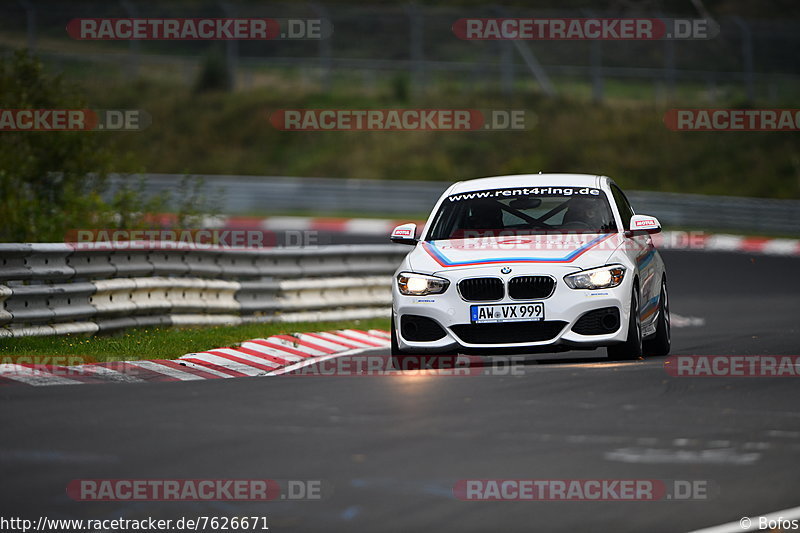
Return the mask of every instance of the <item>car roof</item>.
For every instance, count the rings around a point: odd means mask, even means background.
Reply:
[[[566,186],[589,187],[599,187],[603,180],[609,180],[605,176],[582,174],[551,173],[547,174],[525,174],[488,177],[462,181],[454,184],[447,194],[493,189],[540,186]]]

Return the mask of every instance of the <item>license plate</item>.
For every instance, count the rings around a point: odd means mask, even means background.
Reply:
[[[544,304],[540,302],[520,304],[475,305],[471,305],[471,322],[476,323],[504,322],[527,321],[539,321],[544,320],[545,315],[544,310]]]

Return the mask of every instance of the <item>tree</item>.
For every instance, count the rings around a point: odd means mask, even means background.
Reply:
[[[26,131],[20,132],[0,131],[0,237],[0,241],[24,242],[63,241],[68,230],[98,228],[115,228],[122,219],[129,225],[137,222],[135,214],[142,214],[157,204],[158,199],[145,206],[139,189],[125,180],[113,198],[104,200],[108,172],[113,170],[116,156],[103,140],[104,133],[91,131]],[[76,88],[65,81],[62,76],[48,74],[39,60],[24,51],[19,51],[9,56],[0,56],[0,109],[83,109],[88,107]]]

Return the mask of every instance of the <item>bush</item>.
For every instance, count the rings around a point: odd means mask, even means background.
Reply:
[[[231,74],[225,58],[218,48],[214,47],[211,51],[205,58],[199,75],[194,88],[196,93],[200,93],[214,91],[229,91],[232,87],[232,83]]]
[[[87,131],[5,132],[0,134],[0,213],[4,214],[0,228],[0,241],[62,241],[69,229],[115,228],[123,224],[130,228],[142,224],[144,213],[157,209],[164,203],[158,198],[144,202],[140,188],[123,177],[117,191],[111,199],[105,197],[108,173],[112,171],[117,157],[102,137],[103,133]],[[82,109],[88,107],[76,89],[60,76],[48,75],[41,62],[23,50],[10,56],[0,57],[0,109],[40,108],[49,109]]]

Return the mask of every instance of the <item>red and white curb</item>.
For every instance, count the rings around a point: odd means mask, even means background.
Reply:
[[[783,238],[749,237],[725,234],[706,234],[698,248],[707,251],[728,251],[733,252],[796,256],[800,255],[800,240]],[[692,249],[691,245],[685,249]],[[677,247],[674,249],[683,249]]]
[[[275,231],[320,231],[360,235],[388,236],[394,227],[409,221],[379,219],[373,218],[336,218],[289,216],[255,217],[218,217],[207,217],[205,223],[212,228],[229,230],[252,229]],[[660,249],[708,251],[722,251],[776,255],[800,256],[800,239],[774,238],[693,231],[664,231],[655,239]],[[424,226],[425,221],[411,221],[420,227]]]
[[[353,354],[377,348],[386,348],[390,346],[390,335],[388,331],[347,329],[333,331],[287,335],[277,335],[262,339],[249,340],[236,347],[219,348],[197,353],[190,353],[174,360],[149,360],[95,363],[71,366],[45,365],[5,363],[0,365],[0,385],[23,384],[34,386],[69,385],[100,383],[134,383],[180,381],[257,376],[278,375],[327,358]]]
[[[373,218],[350,218],[283,216],[259,217],[210,217],[206,219],[207,225],[212,229],[236,230],[241,229],[249,230],[290,231],[319,231],[360,235],[383,235],[387,237],[397,225],[408,223],[407,220],[392,220]],[[413,221],[422,227],[426,221]]]

